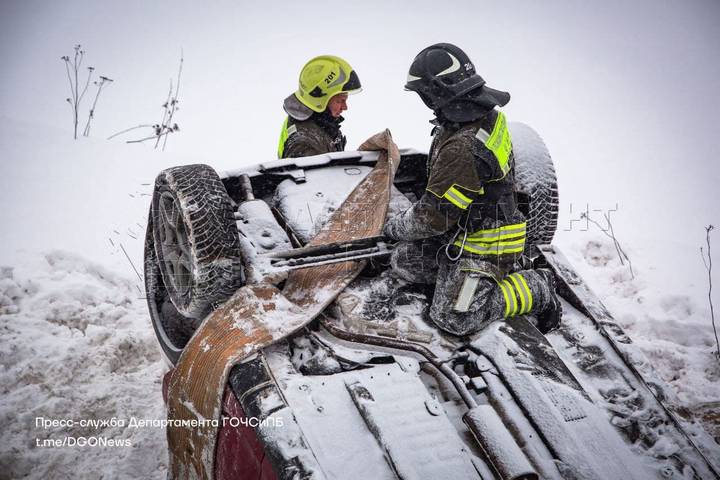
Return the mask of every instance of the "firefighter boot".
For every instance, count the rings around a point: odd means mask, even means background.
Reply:
[[[536,326],[542,333],[546,333],[555,328],[559,324],[562,313],[561,304],[555,291],[555,284],[552,272],[547,269],[540,268],[518,271],[509,275],[498,284],[505,299],[505,317],[528,314],[534,316],[536,322]]]

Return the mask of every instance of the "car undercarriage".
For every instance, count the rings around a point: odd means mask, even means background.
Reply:
[[[244,420],[219,428],[214,451],[214,478],[340,478],[407,479],[472,478],[493,479],[716,478],[720,454],[700,449],[694,437],[708,433],[693,427],[668,405],[672,393],[552,241],[557,221],[557,186],[549,154],[532,128],[511,123],[521,206],[529,221],[528,263],[553,270],[564,308],[560,327],[543,336],[530,315],[494,323],[476,334],[458,338],[437,328],[428,316],[433,284],[413,284],[394,276],[382,249],[393,245],[363,245],[357,258],[365,263],[361,271],[313,321],[287,337],[271,342],[233,366],[223,393],[222,416]],[[221,174],[196,193],[176,182],[179,193],[173,193],[172,181],[180,176],[214,178],[205,166],[187,166],[156,188],[146,242],[146,285],[151,318],[160,343],[170,362],[176,364],[210,310],[215,312],[242,284],[284,284],[288,269],[277,268],[277,253],[305,248],[379,162],[380,152],[357,151],[274,161]],[[389,195],[388,216],[403,211],[419,198],[426,184],[425,153],[404,149]],[[182,258],[202,258],[206,237],[222,242],[232,261],[198,266]],[[172,369],[166,378],[165,395],[171,395]],[[321,257],[330,262],[340,262],[323,251]],[[364,223],[355,217],[346,228]],[[223,229],[217,235],[204,224]],[[197,271],[206,275],[198,285]]]

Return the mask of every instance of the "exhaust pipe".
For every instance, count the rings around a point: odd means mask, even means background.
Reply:
[[[492,463],[503,480],[538,480],[539,476],[535,471],[524,453],[517,444],[496,412],[490,405],[482,404],[471,408],[463,417],[464,422],[475,437],[478,443],[485,451],[487,457],[492,459]]]

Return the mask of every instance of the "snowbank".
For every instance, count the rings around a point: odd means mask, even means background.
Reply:
[[[661,263],[662,257],[649,261],[631,242],[624,246],[633,264],[634,279],[627,264],[622,265],[612,241],[599,234],[588,234],[585,239],[563,249],[583,277],[599,295],[618,322],[646,355],[660,376],[672,386],[676,392],[681,405],[697,413],[707,404],[720,401],[720,363],[713,353],[716,349],[707,297],[707,284],[703,284],[703,278],[680,277],[685,281],[685,287],[681,288],[664,284],[652,265]],[[686,253],[683,257],[687,262],[694,261],[701,262],[700,258]],[[694,253],[694,249],[684,248],[685,252]]]
[[[2,385],[0,463],[3,478],[96,478],[108,474],[113,478],[164,478],[167,455],[164,428],[128,428],[131,417],[162,420],[165,416],[161,393],[161,378],[167,368],[161,357],[147,314],[145,301],[132,280],[74,254],[61,251],[54,251],[39,257],[26,258],[13,267],[3,267],[0,273],[0,381]],[[47,439],[62,440],[66,438],[101,437],[121,442],[119,447],[39,446]],[[127,421],[125,428],[108,425],[97,427],[80,425],[81,420],[108,421],[114,418]],[[62,422],[64,426],[44,427],[35,423],[37,417]],[[76,422],[72,427],[66,426],[68,419]]]

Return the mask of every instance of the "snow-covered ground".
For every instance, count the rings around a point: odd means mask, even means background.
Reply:
[[[161,375],[166,369],[158,350],[152,329],[148,323],[145,303],[140,299],[133,279],[105,268],[79,255],[56,250],[19,262],[16,267],[3,268],[0,278],[0,314],[2,371],[0,377],[3,387],[0,417],[3,427],[2,451],[0,457],[4,478],[100,478],[103,471],[111,478],[162,478],[166,462],[164,430],[160,428],[132,428],[116,426],[79,426],[82,420],[103,421],[139,419],[162,419],[165,415],[160,393]],[[62,439],[66,437],[104,438],[122,442],[120,447],[42,447],[37,444],[47,439]],[[38,416],[50,421],[75,421],[71,427],[37,423]]]
[[[490,85],[512,91],[508,117],[531,124],[545,138],[557,164],[561,193],[561,218],[556,242],[674,389],[683,406],[694,412],[720,401],[720,364],[714,356],[705,271],[699,253],[707,224],[720,225],[717,152],[720,70],[716,47],[720,42],[720,7],[714,2],[697,0],[683,5],[637,2],[630,6],[618,0],[589,8],[576,2],[510,2],[503,6],[461,1],[437,11],[437,2],[379,3],[335,9],[342,42],[329,42],[327,28],[309,32],[302,22],[317,19],[301,5],[245,7],[228,3],[201,8],[185,4],[128,2],[121,11],[100,2],[3,2],[0,6],[0,50],[4,63],[0,80],[0,281],[0,436],[0,478],[163,478],[167,461],[163,428],[37,427],[35,417],[57,420],[163,419],[160,379],[165,369],[142,299],[142,239],[154,175],[166,166],[202,162],[222,170],[273,159],[281,118],[280,102],[294,87],[296,72],[309,56],[330,52],[345,56],[359,71],[365,92],[352,98],[345,129],[351,149],[370,134],[389,126],[400,146],[427,149],[429,111],[401,87],[412,55],[431,42],[451,41],[466,49]],[[72,141],[62,56],[77,42],[84,43],[91,64],[115,80],[100,100],[91,138]],[[179,134],[169,139],[166,152],[104,138],[131,125],[156,121],[182,46],[186,52]],[[617,237],[633,263],[635,279],[619,260],[612,244],[597,227],[576,221],[585,207],[598,222],[610,209]],[[131,447],[37,447],[37,441],[67,435],[130,440]],[[488,38],[504,41],[488,50]]]
[[[66,132],[49,128],[44,131],[42,144],[34,140],[39,126],[3,118],[0,139],[3,162],[0,169],[3,180],[2,213],[3,230],[0,287],[0,381],[3,385],[0,418],[3,430],[0,451],[1,478],[121,478],[163,478],[167,457],[164,428],[145,428],[78,426],[81,420],[99,421],[166,418],[160,390],[162,374],[167,370],[149,321],[142,282],[142,249],[149,196],[157,169],[174,162],[191,163],[191,159],[162,159],[148,150],[130,153],[123,148],[95,138],[81,144],[66,138]],[[67,437],[129,440],[131,445],[116,447],[42,447],[36,442]],[[75,420],[74,427],[44,426],[35,422],[38,417],[59,421]],[[10,195],[6,194],[15,184],[24,186]]]
[[[698,294],[668,289],[656,280],[651,269],[644,265],[633,264],[635,276],[634,280],[627,265],[622,265],[612,242],[603,237],[596,237],[564,249],[581,274],[599,294],[618,322],[641,348],[661,377],[674,388],[683,406],[696,411],[705,405],[719,402],[720,363],[713,353],[716,349],[707,298],[707,286],[697,280]],[[631,260],[635,246],[628,253]]]

